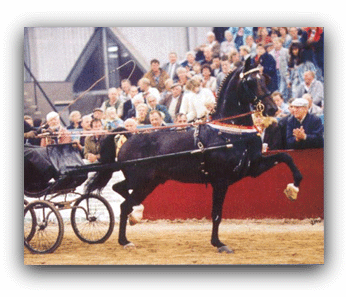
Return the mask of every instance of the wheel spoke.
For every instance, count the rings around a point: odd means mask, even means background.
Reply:
[[[71,221],[73,229],[76,234],[82,241],[90,243],[99,243],[103,242],[108,239],[112,232],[114,227],[114,215],[111,207],[107,201],[102,197],[98,195],[87,195],[89,196],[84,196],[78,200],[77,200],[71,213]]]
[[[55,208],[52,204],[46,201],[36,201],[26,206],[24,213],[24,244],[31,252],[36,253],[49,253],[54,251],[60,244],[62,240],[64,231],[63,222],[60,213]],[[34,232],[31,232],[31,236],[29,231],[34,225]]]

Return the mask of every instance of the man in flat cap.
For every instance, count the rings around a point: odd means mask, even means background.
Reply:
[[[287,123],[287,149],[292,149],[321,148],[324,144],[324,140],[323,136],[324,128],[322,122],[320,118],[312,114],[308,113],[308,100],[301,98],[297,98],[291,104],[293,112],[293,117],[290,118]]]
[[[94,108],[92,115],[91,114],[92,119],[97,119],[101,120],[102,125],[105,126],[104,115],[105,114],[102,108]]]
[[[171,92],[168,96],[161,100],[159,104],[162,105],[166,106],[167,110],[173,120],[175,116],[175,115],[179,112],[182,100],[183,94],[183,90],[182,86],[178,83],[174,83],[171,87]]]

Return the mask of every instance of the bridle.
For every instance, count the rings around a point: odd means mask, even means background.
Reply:
[[[263,105],[261,101],[269,94],[264,93],[263,95],[258,97],[249,87],[247,84],[246,79],[248,75],[260,71],[260,68],[256,67],[256,68],[250,70],[244,73],[243,72],[239,74],[239,76],[241,80],[242,86],[244,87],[247,97],[252,98],[249,102],[254,102],[254,104],[252,105],[258,106],[262,104]],[[264,106],[261,107],[256,107],[256,111],[257,110],[261,109],[262,112],[264,110]]]
[[[255,72],[260,71],[260,68],[256,67],[257,68],[254,68],[244,73],[243,72],[239,74],[240,79],[243,79],[248,75]]]
[[[239,76],[241,80],[242,86],[244,87],[246,94],[247,98],[253,98],[248,101],[253,103],[253,105],[255,109],[246,113],[241,114],[228,117],[216,120],[210,122],[210,124],[215,125],[217,125],[234,129],[241,129],[239,130],[246,129],[251,130],[256,129],[259,134],[262,131],[259,131],[258,127],[254,125],[252,126],[240,126],[232,124],[228,124],[224,123],[223,122],[234,119],[243,117],[254,114],[259,114],[257,115],[263,116],[263,112],[265,108],[264,103],[263,105],[262,100],[268,95],[266,94],[265,94],[259,97],[250,89],[245,80],[246,80],[247,76],[253,73],[260,71],[259,67],[252,69],[244,73],[244,72],[240,73]]]
[[[257,68],[252,69],[244,73],[244,72],[240,73],[239,76],[246,92],[249,98],[253,98],[248,102],[253,102],[254,107],[255,105],[255,110],[245,113],[220,119],[212,121],[211,123],[215,124],[237,118],[239,118],[254,114],[255,113],[263,115],[263,112],[265,108],[264,104],[262,103],[262,99],[263,99],[268,95],[264,94],[263,96],[258,97],[248,86],[245,80],[248,75],[261,70],[257,66]]]

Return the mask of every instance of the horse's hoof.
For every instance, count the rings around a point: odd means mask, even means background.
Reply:
[[[230,254],[235,252],[226,246],[221,246],[223,247],[219,247],[218,250],[219,253],[225,252],[229,254]]]
[[[134,206],[133,209],[132,213],[130,213],[128,217],[129,219],[129,224],[132,226],[138,223],[142,220],[143,216],[144,206],[141,204],[137,206]]]
[[[131,242],[123,246],[125,250],[126,249],[131,249],[135,248],[135,245]]]
[[[289,185],[288,183],[286,190],[285,188],[284,193],[287,197],[289,199],[292,201],[296,201],[299,190],[299,188],[295,187],[294,184],[290,183]]]

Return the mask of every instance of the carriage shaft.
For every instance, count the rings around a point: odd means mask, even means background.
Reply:
[[[67,166],[68,174],[79,173],[86,172],[101,171],[109,169],[116,170],[121,170],[122,167],[132,165],[139,163],[148,162],[155,160],[163,159],[181,156],[197,154],[206,152],[211,151],[223,149],[228,149],[233,147],[233,144],[228,144],[226,145],[209,147],[202,149],[198,149],[180,152],[174,153],[148,157],[131,160],[109,164],[93,164],[76,167],[77,166]]]

